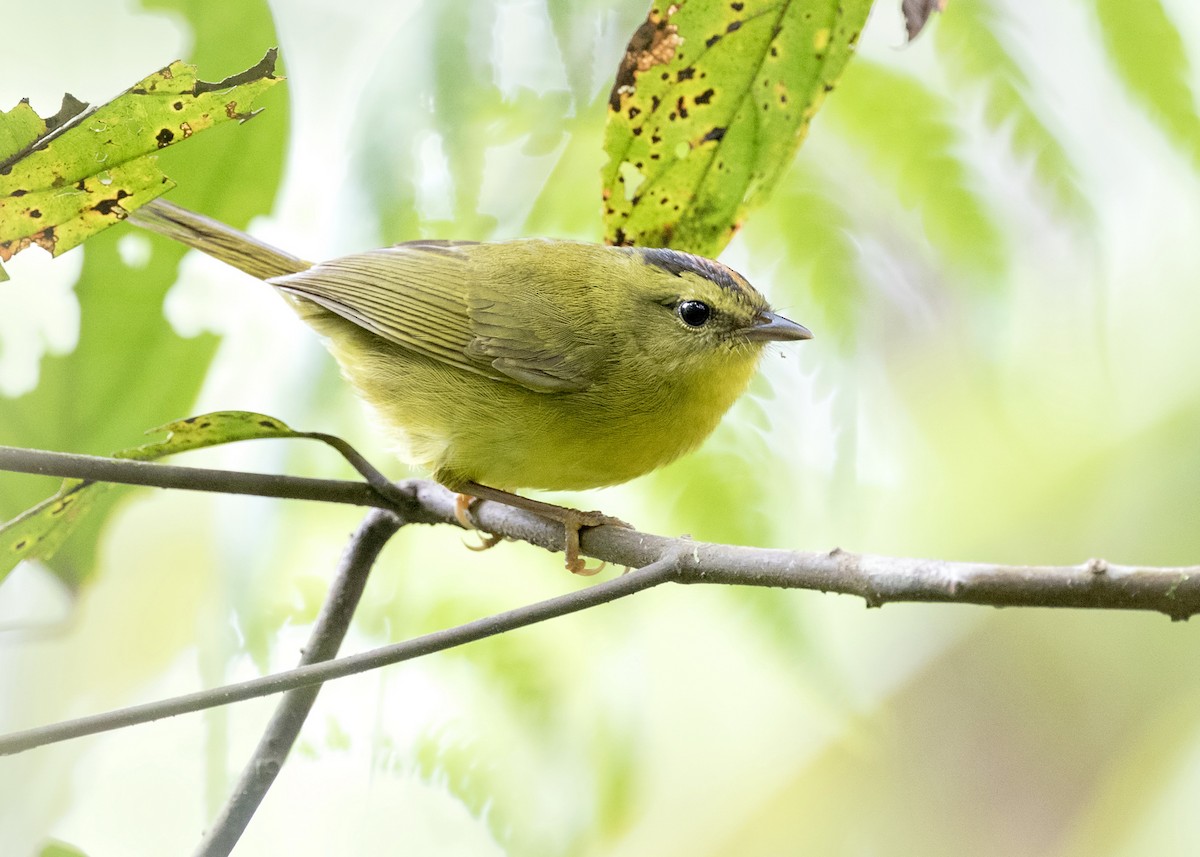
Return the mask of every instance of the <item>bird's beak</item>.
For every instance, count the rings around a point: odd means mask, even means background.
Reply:
[[[813,339],[813,334],[806,327],[774,313],[770,311],[763,311],[756,318],[753,324],[742,331],[743,335],[751,341],[795,341]]]

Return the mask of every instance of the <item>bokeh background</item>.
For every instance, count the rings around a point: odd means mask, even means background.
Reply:
[[[701,452],[625,487],[551,498],[600,508],[655,532],[745,544],[1024,563],[1195,564],[1200,556],[1200,117],[1200,6],[1187,1],[958,0],[908,47],[896,2],[879,0],[853,63],[769,205],[754,213],[723,257],[818,338],[770,353],[752,389]],[[237,854],[622,855],[1184,855],[1200,851],[1200,629],[1152,615],[900,605],[869,612],[855,598],[695,586],[659,589],[591,612],[326,686],[290,761],[247,832]],[[221,128],[163,155],[177,201],[236,223],[297,254],[318,259],[420,236],[473,239],[542,235],[598,240],[604,103],[626,40],[647,12],[644,0],[519,0],[195,2],[62,1],[6,7],[0,55],[0,108],[27,96],[46,115],[64,91],[102,102],[174,58],[194,59],[210,81],[246,68],[277,43],[290,83],[244,128]],[[337,507],[134,490],[61,561],[74,590],[40,567],[22,565],[0,589],[0,725],[5,731],[220,684],[293,665],[358,512]],[[0,289],[0,442],[91,453],[136,444],[143,429],[204,410],[245,408],[346,437],[400,478],[318,343],[266,287],[123,226],[54,261],[34,250],[15,258]],[[52,837],[94,856],[188,853],[223,800],[274,706],[265,699],[0,759],[0,853],[35,854]],[[560,558],[512,543],[476,555],[451,528],[411,530],[394,539],[376,568],[344,651],[358,651],[586,585],[563,574]],[[184,463],[346,477],[333,453],[297,443],[259,442],[192,455]],[[52,481],[0,474],[6,514],[54,490]]]

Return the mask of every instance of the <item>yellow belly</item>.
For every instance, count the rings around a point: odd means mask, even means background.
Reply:
[[[723,414],[747,385],[757,360],[748,354],[719,373],[699,373],[693,378],[677,372],[648,386],[618,368],[608,381],[581,392],[543,393],[460,370],[415,355],[338,319],[328,322],[339,329],[326,343],[361,396],[369,404],[405,459],[429,470],[435,479],[453,489],[468,480],[503,489],[579,490],[624,482],[664,465],[696,447],[714,429]]]

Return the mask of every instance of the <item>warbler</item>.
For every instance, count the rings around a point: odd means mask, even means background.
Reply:
[[[554,239],[526,239],[489,243],[418,240],[311,264],[187,210],[158,199],[129,218],[263,279],[287,298],[302,319],[320,335],[345,376],[374,413],[403,459],[427,469],[435,480],[464,496],[488,497],[550,515],[568,525],[567,564],[575,572],[585,568],[578,556],[578,529],[612,520],[511,495],[514,489],[585,489],[621,483],[663,466],[700,445],[748,385],[767,342],[811,339],[810,330],[777,314],[745,278],[720,262],[671,249],[612,246]]]

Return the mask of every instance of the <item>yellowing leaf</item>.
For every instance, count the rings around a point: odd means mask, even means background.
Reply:
[[[199,80],[194,67],[178,61],[150,76],[110,102],[92,111],[67,95],[62,112],[42,121],[24,101],[8,113],[0,113],[0,261],[36,243],[56,255],[123,219],[130,212],[174,186],[156,165],[155,153],[220,122],[251,119],[253,100],[281,79],[274,76],[275,50],[271,50],[257,66],[215,84]]]
[[[717,255],[739,227],[748,208],[765,196],[791,161],[813,116],[845,67],[871,5],[869,0],[747,0],[743,2],[702,2],[698,0],[657,1],[630,42],[611,94],[605,145],[609,160],[602,173],[606,238],[610,243],[673,247],[711,256]]]

